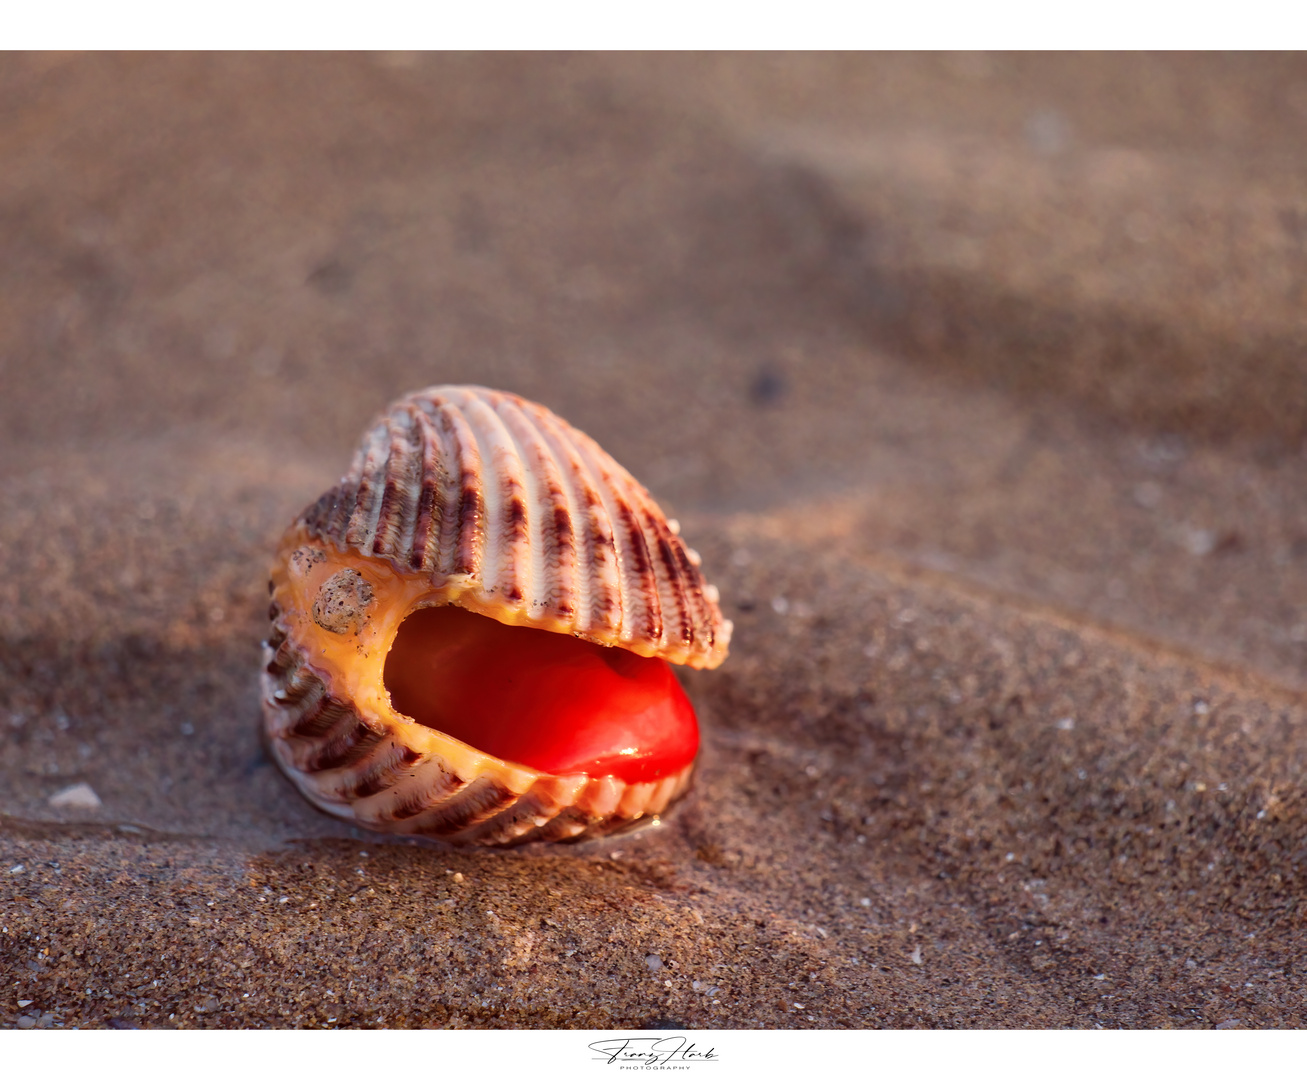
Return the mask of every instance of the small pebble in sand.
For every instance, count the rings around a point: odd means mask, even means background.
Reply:
[[[664,969],[664,964],[660,957],[651,954],[645,957],[646,964],[650,971],[655,972]]]
[[[1155,508],[1162,499],[1163,493],[1161,486],[1154,481],[1144,481],[1135,486],[1132,493],[1134,502],[1139,506],[1145,508]]]
[[[1180,543],[1194,556],[1201,557],[1211,554],[1216,547],[1217,541],[1216,531],[1184,524],[1179,531]]]
[[[917,945],[914,949],[910,957],[911,963],[915,965],[920,966],[924,964],[921,946]]]
[[[19,863],[10,867],[8,872],[11,874],[17,874],[25,872],[25,864]]]
[[[89,784],[83,782],[64,788],[57,792],[48,799],[48,805],[57,809],[93,810],[101,807],[102,803],[99,797]]]
[[[460,872],[456,872],[453,876],[453,881],[456,883],[462,883],[464,880],[464,875]]]

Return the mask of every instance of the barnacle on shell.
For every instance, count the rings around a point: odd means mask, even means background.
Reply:
[[[598,836],[658,815],[688,788],[699,743],[695,714],[667,663],[713,668],[726,657],[731,629],[692,552],[643,487],[593,441],[542,406],[507,393],[471,386],[439,386],[400,398],[367,432],[348,473],[296,520],[281,542],[271,579],[271,621],[262,680],[265,732],[273,757],[306,797],[322,809],[371,829],[438,836],[454,842],[498,845]]]

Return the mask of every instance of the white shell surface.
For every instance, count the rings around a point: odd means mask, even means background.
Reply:
[[[389,561],[398,572],[424,575],[441,603],[453,603],[506,623],[535,626],[699,668],[716,667],[726,656],[732,625],[720,615],[716,589],[704,581],[697,559],[642,485],[587,436],[543,407],[509,393],[473,386],[437,386],[410,394],[396,402],[367,433],[347,474],[299,519],[308,535],[338,548]]]

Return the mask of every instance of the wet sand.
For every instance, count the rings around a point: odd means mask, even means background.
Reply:
[[[1280,56],[304,57],[37,56],[0,61],[0,758],[0,1027],[720,1027],[759,1028],[1300,1027],[1307,1018],[1302,985],[1307,689],[1307,160],[1307,62]],[[257,678],[268,560],[281,530],[343,471],[366,422],[400,392],[440,382],[481,382],[541,401],[596,438],[680,520],[737,629],[726,665],[684,678],[706,732],[696,791],[660,828],[602,843],[502,853],[454,850],[359,833],[312,810],[266,760],[259,743]]]

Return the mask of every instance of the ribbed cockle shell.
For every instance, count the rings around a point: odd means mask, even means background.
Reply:
[[[271,580],[273,627],[265,647],[263,706],[267,741],[278,764],[313,804],[367,828],[494,845],[598,836],[659,814],[687,789],[699,741],[693,712],[665,662],[710,669],[724,660],[731,632],[697,559],[642,486],[588,437],[536,403],[481,387],[440,386],[410,394],[394,404],[366,434],[347,475],[300,516],[282,540]]]

